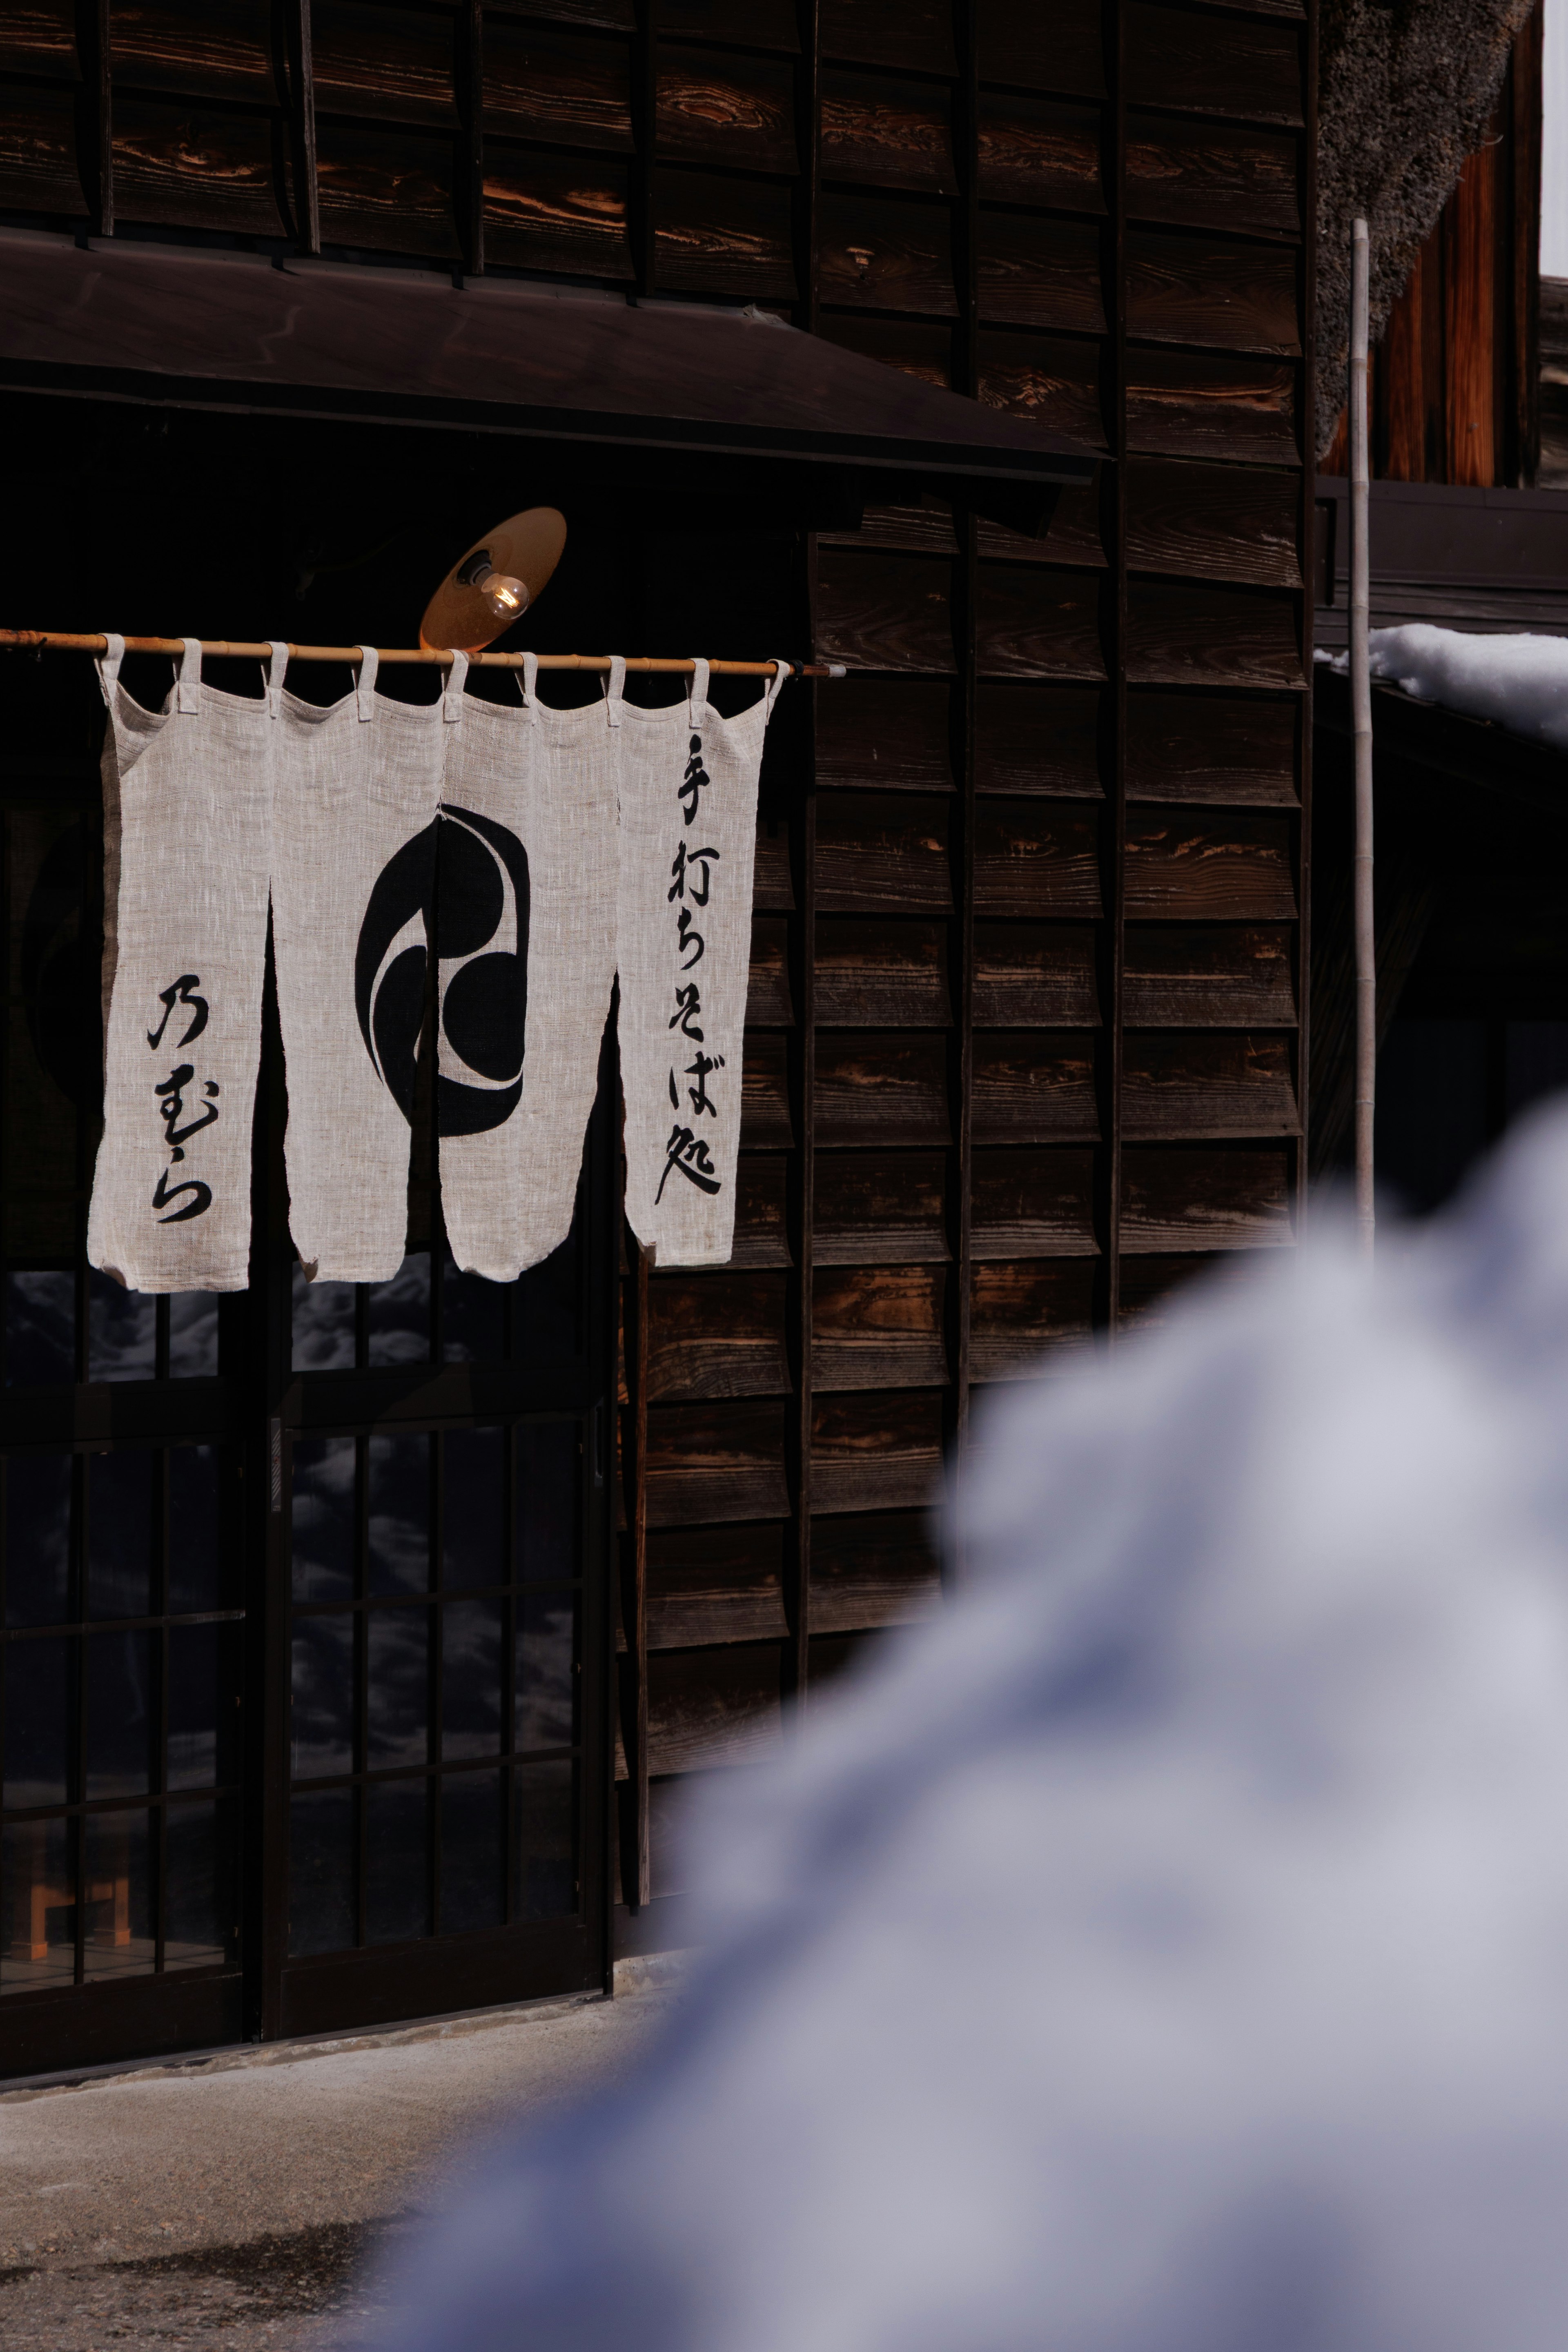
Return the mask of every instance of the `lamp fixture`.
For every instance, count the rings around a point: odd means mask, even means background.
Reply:
[[[431,598],[420,625],[420,644],[428,650],[480,651],[534,604],[550,579],[563,550],[567,530],[564,518],[553,508],[537,508],[520,512],[492,529],[465,552]]]

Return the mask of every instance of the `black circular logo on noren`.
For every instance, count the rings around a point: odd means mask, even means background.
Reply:
[[[362,1034],[377,1072],[411,1123],[427,982],[427,939],[436,940],[437,1057],[435,1108],[439,1136],[478,1134],[505,1124],[521,1098],[524,1043],[530,892],[527,854],[514,833],[477,813],[452,806],[390,858],[372,890],[361,928],[355,960],[356,1008]]]

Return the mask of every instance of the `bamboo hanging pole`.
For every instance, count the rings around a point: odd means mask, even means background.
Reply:
[[[0,649],[78,651],[100,656],[109,649],[103,634],[0,630]],[[833,677],[845,676],[844,665],[714,660],[710,663],[710,675],[773,677],[780,667],[801,677]],[[289,661],[359,664],[364,649],[358,646],[325,646],[289,643],[286,648]],[[540,670],[608,673],[612,663],[609,656],[542,654],[537,657]],[[267,659],[271,650],[268,642],[205,640],[199,642],[203,657]],[[450,651],[417,648],[374,648],[379,663],[448,667],[454,657]],[[694,666],[691,658],[626,657],[626,673],[691,675]],[[181,638],[129,635],[123,641],[127,652],[178,656],[184,649]],[[482,651],[469,656],[470,666],[521,669],[525,655]]]
[[[1352,303],[1349,436],[1351,468],[1350,530],[1350,659],[1354,763],[1353,928],[1356,993],[1354,1139],[1356,1222],[1363,1253],[1370,1258],[1375,1246],[1374,1138],[1377,1006],[1373,869],[1373,781],[1369,642],[1370,606],[1368,364],[1369,361],[1369,245],[1366,221],[1357,218],[1352,225]]]

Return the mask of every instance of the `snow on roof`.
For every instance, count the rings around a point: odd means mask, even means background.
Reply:
[[[1531,634],[1477,635],[1422,624],[1413,624],[1370,632],[1370,667],[1372,677],[1396,683],[1405,693],[1470,716],[1494,721],[1512,732],[1568,751],[1568,637]],[[1331,667],[1342,676],[1348,671],[1348,653],[1331,657]]]
[[[998,1410],[974,1464],[967,1580],[954,1605],[822,1705],[776,1768],[712,1772],[689,1832],[707,1955],[662,2043],[617,2091],[491,2153],[399,2282],[386,2352],[1560,2352],[1568,2284],[1568,1112],[1527,1127],[1467,1207],[1383,1248],[1374,1282],[1324,1220],[1256,1286],[1186,1294],[1161,1331]]]

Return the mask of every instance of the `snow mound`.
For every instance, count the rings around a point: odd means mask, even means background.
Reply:
[[[1513,732],[1568,751],[1568,638],[1531,634],[1472,635],[1420,623],[1369,632],[1369,665],[1372,677],[1395,681],[1406,693],[1470,716],[1492,720]],[[1348,654],[1331,658],[1331,667],[1342,675],[1348,671]]]
[[[671,2028],[628,2085],[495,2151],[398,2284],[397,2352],[1561,2352],[1568,2304],[1568,1113],[1527,1128],[1459,1213],[1384,1247],[1374,1283],[1332,1231],[1249,1290],[1190,1294],[1161,1333],[995,1413],[973,1478],[967,1585],[955,1605],[820,1709],[777,1769],[715,1775],[689,1828],[709,1951]]]

